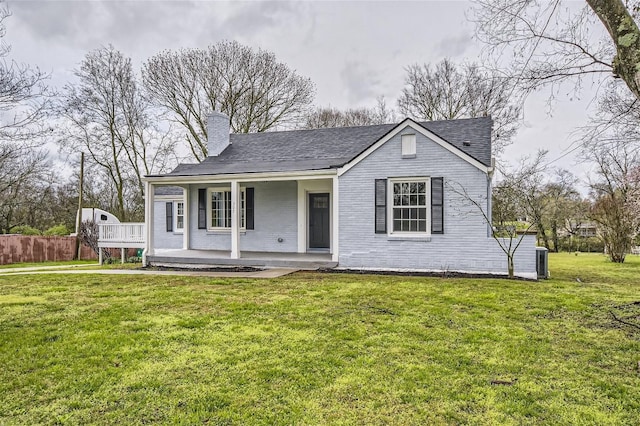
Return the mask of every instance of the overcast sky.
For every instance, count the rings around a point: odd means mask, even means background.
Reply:
[[[74,79],[73,71],[89,50],[111,44],[131,58],[137,66],[159,51],[184,47],[202,47],[227,39],[274,52],[277,58],[313,81],[317,87],[316,104],[341,108],[374,106],[376,97],[383,95],[393,107],[403,86],[404,68],[412,63],[435,63],[447,57],[459,62],[478,60],[482,45],[473,40],[473,24],[466,19],[471,3],[461,1],[381,2],[291,2],[137,1],[8,1],[8,5],[14,15],[6,20],[7,32],[4,40],[12,46],[11,59],[35,65],[52,73],[52,84],[60,87]],[[587,87],[579,99],[572,95],[558,98],[549,116],[545,92],[531,96],[525,106],[525,123],[504,157],[511,161],[542,148],[549,149],[551,160],[561,157],[576,139],[572,132],[587,121],[587,111],[594,89]],[[584,167],[576,167],[574,155],[570,154],[553,163],[585,177]]]

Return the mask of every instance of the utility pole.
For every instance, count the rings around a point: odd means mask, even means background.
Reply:
[[[81,254],[80,233],[80,229],[82,218],[83,194],[84,163],[84,152],[81,152],[80,166],[79,183],[78,208],[76,222],[76,258],[80,261]]]

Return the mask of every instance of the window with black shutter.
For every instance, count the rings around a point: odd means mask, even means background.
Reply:
[[[206,229],[207,227],[206,213],[207,211],[206,189],[199,189],[198,192],[198,229]]]
[[[432,234],[444,234],[444,204],[443,181],[443,177],[438,177],[436,178],[431,178],[431,211],[432,215],[431,220]]]
[[[386,214],[387,208],[387,198],[386,194],[387,188],[387,179],[375,179],[375,233],[387,233],[386,221],[387,222]]]
[[[254,230],[254,188],[245,188],[246,198],[246,229],[250,230]]]
[[[173,202],[167,202],[166,205],[166,231],[169,232],[173,232]]]
[[[443,193],[443,177],[432,178],[426,177],[407,177],[405,178],[391,178],[388,187],[390,192],[389,197],[390,206],[388,210],[390,214],[388,228],[392,234],[401,235],[419,235],[442,234],[444,230]],[[376,221],[376,229],[380,225]]]

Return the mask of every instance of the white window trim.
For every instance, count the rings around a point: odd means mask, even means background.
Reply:
[[[387,236],[392,237],[423,238],[431,238],[431,177],[395,177],[387,179]],[[426,186],[426,231],[393,231],[393,184],[401,182],[425,182]]]
[[[232,227],[212,227],[211,224],[212,213],[211,196],[212,192],[231,192],[231,188],[227,186],[219,186],[217,187],[208,187],[206,192],[207,196],[206,201],[207,209],[206,213],[207,227],[207,231],[222,232],[230,232]],[[241,193],[241,200],[243,196],[245,200],[244,210],[242,212],[243,215],[242,222],[245,225],[239,228],[242,231],[246,231],[246,187],[240,187]]]
[[[416,134],[401,134],[401,154],[402,158],[416,158],[417,149]]]
[[[183,221],[183,226],[185,218],[184,220],[185,213],[184,206],[185,204],[183,200],[177,200],[173,201],[173,227],[174,233],[181,234],[184,232],[184,226],[181,228],[178,227],[178,204],[181,203],[183,204],[183,215],[182,213]]]

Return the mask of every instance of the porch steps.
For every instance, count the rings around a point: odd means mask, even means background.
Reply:
[[[177,258],[173,256],[151,255],[147,259],[148,263],[152,266],[181,267],[198,268],[225,267],[238,267],[236,266],[263,268],[290,268],[302,270],[316,270],[322,268],[333,268],[337,266],[337,262],[317,260],[276,259],[260,258],[261,259],[245,258],[236,259],[222,258],[184,257]]]

